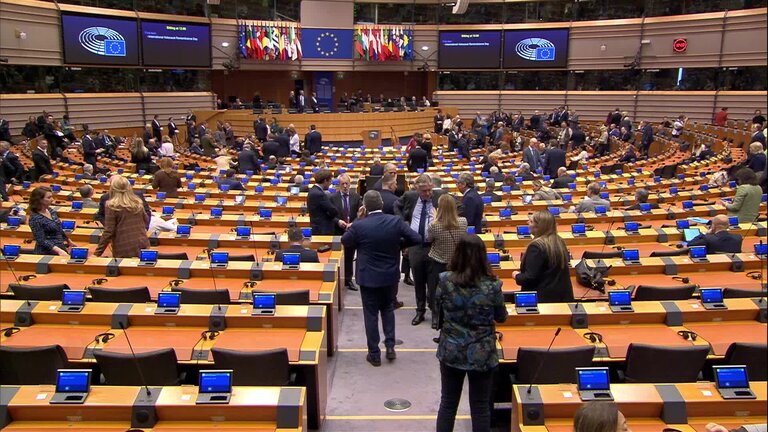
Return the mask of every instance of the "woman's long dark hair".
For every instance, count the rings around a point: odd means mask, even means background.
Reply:
[[[30,197],[29,206],[30,210],[34,213],[39,213],[42,207],[42,201],[47,193],[52,193],[52,190],[48,187],[42,186],[36,188],[31,192]]]
[[[447,267],[451,273],[449,279],[453,283],[458,285],[465,286],[476,285],[482,278],[496,278],[492,271],[487,258],[487,251],[484,242],[476,234],[462,234],[459,240],[452,258]]]

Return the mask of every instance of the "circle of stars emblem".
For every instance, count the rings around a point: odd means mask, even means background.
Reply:
[[[339,48],[338,38],[334,33],[330,32],[325,32],[320,34],[317,38],[316,44],[317,50],[320,54],[324,56],[329,57],[337,53]],[[331,38],[333,41],[333,47],[328,51],[324,50],[326,49],[321,46],[321,42],[326,38]]]

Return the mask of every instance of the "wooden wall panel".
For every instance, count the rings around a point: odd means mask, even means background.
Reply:
[[[757,92],[719,92],[717,96],[716,109],[718,112],[723,106],[728,108],[729,115],[728,116],[730,120],[751,120],[754,115],[754,111],[760,109],[764,116],[768,111],[768,95],[764,92]]]
[[[159,115],[160,122],[164,128],[169,117],[175,118],[178,129],[183,129],[183,120],[188,110],[198,111],[201,110],[208,110],[215,106],[215,99],[213,94],[205,92],[198,93],[143,93],[144,109],[145,115],[144,124],[151,122],[154,115]]]
[[[705,122],[711,122],[712,120],[714,101],[714,92],[692,92],[638,92],[638,106],[636,116],[636,120],[647,119],[653,121],[657,121],[667,117],[671,120],[682,114],[686,115],[690,121]]]
[[[726,20],[727,30],[724,37],[722,67],[756,65],[765,66],[768,62],[768,39],[766,35],[766,29],[768,25],[768,16],[765,11],[761,14],[745,14],[741,11],[729,12]]]
[[[99,129],[113,127],[136,127],[144,124],[141,93],[127,93],[105,94],[88,93],[78,94],[65,94],[71,122],[76,125],[87,124],[93,129]]]
[[[625,20],[631,22],[624,24],[597,26],[583,26],[573,27],[570,32],[568,69],[573,70],[620,69],[632,61],[640,44],[640,35],[641,29],[640,20]]]
[[[470,119],[474,117],[476,113],[486,114],[500,109],[500,92],[496,91],[474,91],[470,92],[458,91],[436,91],[434,94],[441,106],[445,106],[458,107],[460,116],[466,119]]]
[[[64,96],[60,94],[0,94],[0,112],[4,118],[9,121],[11,133],[13,135],[19,135],[27,121],[29,116],[35,116],[35,119],[44,110],[53,115],[55,119],[60,119],[66,111]]]
[[[1,0],[0,5],[0,57],[7,58],[9,64],[40,65],[61,65],[63,61],[63,54],[61,44],[59,13],[54,3],[31,0]],[[17,32],[26,32],[26,39],[17,38]]]
[[[644,27],[642,39],[651,42],[643,45],[641,67],[645,69],[650,68],[707,67],[717,66],[720,54],[721,38],[724,24],[721,12],[716,14],[702,14],[700,19],[693,20],[683,19],[670,19],[673,17],[660,17],[647,19]],[[688,42],[688,49],[683,53],[674,53],[673,48],[673,41],[677,38],[686,38]]]
[[[565,93],[561,91],[501,91],[501,107],[506,111],[522,111],[527,118],[537,110],[543,112],[551,112],[555,106],[561,106],[565,104]]]
[[[581,120],[594,121],[603,121],[607,117],[607,113],[618,107],[623,111],[628,112],[630,118],[635,118],[634,105],[634,92],[618,91],[591,92],[585,91],[583,92],[568,92],[566,96],[567,104],[570,108],[575,109]]]

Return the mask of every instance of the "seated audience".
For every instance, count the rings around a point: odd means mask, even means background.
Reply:
[[[560,167],[557,172],[557,176],[552,182],[551,187],[554,189],[567,189],[569,184],[574,182],[574,179],[567,173],[567,169],[564,167]]]
[[[762,144],[758,142],[752,142],[749,147],[749,154],[746,163],[746,167],[757,173],[764,171],[766,167],[766,156],[765,151]]]
[[[31,212],[29,219],[29,225],[35,240],[34,254],[41,255],[51,255],[68,256],[70,247],[76,246],[68,237],[61,227],[61,222],[57,212],[50,207],[53,201],[53,194],[50,188],[46,187],[38,187],[33,190],[30,195],[29,208]]]
[[[626,211],[637,210],[641,210],[641,204],[647,203],[649,195],[649,190],[644,188],[637,188],[634,194],[635,200],[635,204],[630,206],[625,209]],[[651,203],[651,209],[658,209],[659,205],[656,203]]]
[[[277,251],[274,258],[275,262],[282,262],[284,253],[300,253],[300,262],[306,262],[319,263],[319,257],[317,251],[305,247],[305,240],[301,228],[297,227],[292,227],[288,229],[287,235],[290,243],[288,248]]]
[[[758,185],[756,173],[748,168],[743,168],[735,173],[737,185],[736,194],[732,202],[722,201],[730,216],[738,216],[740,223],[752,223],[757,219],[760,213],[759,209],[762,196],[762,188]]]
[[[92,186],[85,184],[79,188],[79,193],[83,204],[83,208],[99,208],[99,203],[93,200],[92,198],[94,194],[94,190]]]
[[[572,213],[582,213],[594,211],[596,206],[605,206],[606,210],[610,210],[610,201],[600,198],[601,187],[599,183],[593,182],[587,186],[587,196],[580,201],[577,206],[573,206],[568,210]]]
[[[228,169],[225,173],[223,178],[220,179],[218,183],[220,190],[224,186],[229,186],[229,191],[245,191],[245,188],[240,180],[235,177],[235,169]]]
[[[711,220],[709,229],[707,233],[703,233],[688,242],[688,247],[697,246],[707,246],[707,254],[722,253],[741,253],[743,239],[741,235],[728,232],[729,224],[728,216],[721,214],[716,216]]]
[[[533,188],[534,192],[532,200],[536,201],[541,200],[549,201],[556,200],[561,200],[562,196],[556,191],[546,186],[539,180],[535,179],[532,183]]]
[[[481,195],[481,197],[490,196],[492,202],[500,202],[502,199],[500,195],[495,192],[495,180],[492,178],[487,178],[485,182],[486,188],[485,186],[485,191]]]

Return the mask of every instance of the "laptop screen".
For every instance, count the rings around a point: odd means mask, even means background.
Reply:
[[[641,203],[640,206],[640,210],[643,212],[647,212],[651,211],[651,204],[649,203]]]
[[[290,193],[293,195],[298,195],[300,192],[300,188],[298,187],[291,187],[290,189]]]
[[[723,294],[721,288],[701,288],[700,291],[701,299],[703,303],[723,303]]]
[[[80,290],[64,290],[62,294],[62,305],[72,305],[81,306],[85,304],[86,291]]]
[[[627,306],[631,304],[631,292],[628,290],[618,290],[614,291],[608,291],[609,303],[612,306]]]
[[[178,308],[180,305],[180,292],[159,292],[157,299],[157,306],[163,308]]]
[[[158,259],[158,251],[156,250],[152,250],[144,249],[140,251],[140,261],[145,262],[156,262]]]
[[[609,372],[607,367],[605,368],[577,368],[577,372],[578,390],[608,390],[610,387]]]
[[[275,309],[276,303],[276,293],[253,293],[253,309]]]
[[[162,215],[167,216],[173,215],[175,210],[173,206],[163,206],[162,209]]]
[[[572,233],[575,234],[585,234],[586,230],[586,228],[585,224],[579,224],[573,224],[572,227]]]
[[[608,211],[607,210],[606,206],[595,206],[595,214],[604,214]]]
[[[481,197],[484,204],[491,204],[492,202],[492,197],[490,196],[485,195]]]
[[[298,266],[300,263],[300,254],[298,253],[284,253],[283,256],[283,265],[290,266]]]
[[[7,225],[11,227],[19,227],[21,223],[21,218],[17,216],[9,216],[7,220]]]
[[[205,194],[196,194],[195,197],[195,201],[197,202],[201,202],[205,201]]]
[[[468,226],[467,229],[467,233],[470,234],[475,234],[475,227],[473,226]]]
[[[712,368],[714,369],[716,382],[718,388],[748,388],[749,384],[746,367],[744,366],[716,366]]]
[[[287,205],[288,199],[289,198],[285,197],[278,196],[277,198],[276,196],[276,203],[281,206]]]
[[[83,205],[82,201],[74,201],[72,202],[72,206],[71,208],[75,210],[82,210],[83,206]]]
[[[768,255],[768,243],[759,243],[754,245],[754,250],[756,255]]]
[[[517,226],[517,235],[520,236],[529,236],[530,234],[530,227],[526,225],[519,225],[521,226]]]
[[[260,209],[259,212],[259,217],[262,218],[271,218],[272,216],[272,210],[270,209]]]
[[[231,379],[232,371],[200,371],[199,380],[199,393],[231,393]]]
[[[729,225],[732,226],[737,226],[739,225],[739,221],[738,216],[731,216],[727,219],[729,220]]]
[[[489,264],[494,265],[499,265],[500,263],[500,253],[494,252],[488,252],[487,254],[487,258],[489,262]]]
[[[234,202],[239,205],[240,205],[244,204],[246,200],[246,196],[244,195],[237,195],[236,197],[235,195]]]
[[[637,232],[639,229],[639,223],[637,222],[626,222],[625,225],[625,231],[633,232]]]
[[[693,207],[693,201],[683,201],[683,209],[692,209]]]
[[[599,196],[600,196],[601,199],[609,199],[609,193],[607,192],[601,192]]]
[[[302,234],[304,238],[308,238],[307,239],[312,237],[312,228],[302,228]]]
[[[626,249],[622,251],[623,253],[623,260],[626,261],[637,261],[640,259],[639,254],[639,250],[637,249]]]
[[[76,226],[76,222],[73,220],[63,220],[62,219],[61,224],[63,230],[74,230]]]
[[[566,202],[571,202],[572,200],[572,194],[566,193],[564,194],[562,194],[562,200]]]
[[[676,221],[676,225],[677,229],[682,230],[690,228],[690,222],[686,219],[682,219],[684,220],[678,220]]]
[[[511,216],[511,209],[501,209],[499,212],[499,217],[504,218],[512,217]]]
[[[559,216],[560,214],[560,208],[558,207],[549,207],[548,209],[551,214],[555,216]]]
[[[58,370],[56,389],[56,393],[83,393],[88,392],[89,389],[91,370]]]
[[[211,252],[210,257],[210,262],[213,264],[224,264],[228,263],[228,252]]]
[[[683,229],[683,234],[685,243],[686,242],[690,242],[701,234],[700,230],[697,228],[689,228],[687,229]]]
[[[157,192],[156,197],[157,200],[164,200],[166,197],[166,193],[164,192]]]
[[[191,225],[178,225],[177,228],[177,232],[176,230],[177,235],[190,235],[191,233]]]
[[[692,258],[696,258],[700,259],[702,258],[706,258],[707,254],[706,246],[697,246],[690,248],[690,257]]]
[[[71,256],[70,254],[71,259],[80,260],[86,260],[88,256],[88,250],[89,249],[85,248],[76,247],[71,249]]]
[[[246,226],[240,226],[236,227],[236,236],[241,237],[250,237],[251,233],[251,228]]]
[[[514,298],[516,307],[537,307],[537,292],[516,292]]]
[[[19,255],[20,251],[20,245],[5,244],[7,245],[3,245],[3,255],[7,257],[15,257]]]
[[[669,193],[672,195],[677,195],[678,193],[678,187],[673,186],[669,188]]]
[[[219,207],[215,207],[211,208],[211,216],[216,217],[221,217],[223,213],[223,208]]]
[[[528,204],[529,204],[532,202],[533,196],[531,195],[523,195],[523,203]]]

